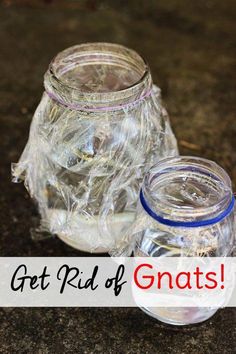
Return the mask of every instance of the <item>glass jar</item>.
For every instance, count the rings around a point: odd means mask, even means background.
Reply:
[[[221,257],[230,255],[233,248],[235,233],[234,212],[233,214],[234,202],[230,178],[222,168],[212,161],[196,157],[175,157],[164,159],[150,169],[145,177],[141,191],[135,228],[137,232],[132,236],[136,241],[134,256],[141,257]],[[214,308],[201,308],[193,307],[179,308],[173,307],[163,308],[142,308],[145,312],[163,322],[176,325],[186,325],[201,322],[212,316],[218,310]]]
[[[122,237],[134,219],[140,184],[146,168],[163,157],[177,155],[176,141],[170,127],[168,117],[160,102],[160,90],[153,84],[149,68],[143,59],[135,52],[120,45],[103,43],[93,43],[74,46],[63,51],[56,56],[51,63],[44,79],[45,92],[34,116],[31,126],[29,140],[18,164],[12,167],[15,180],[23,179],[32,196],[37,200],[42,218],[42,226],[60,237],[63,241],[80,250],[92,252],[106,252],[118,247]]]

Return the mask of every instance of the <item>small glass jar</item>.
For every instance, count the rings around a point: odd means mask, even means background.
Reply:
[[[80,250],[91,252],[106,252],[118,247],[120,240],[134,220],[140,185],[146,168],[161,158],[178,154],[176,141],[170,127],[168,117],[160,102],[160,90],[153,85],[150,71],[146,63],[136,52],[119,45],[104,43],[89,43],[75,46],[67,49],[58,54],[51,63],[44,79],[45,92],[33,119],[30,131],[29,140],[18,164],[13,167],[14,180],[24,179],[27,188],[38,203],[42,219],[42,226],[51,232],[58,235],[63,241]]]
[[[164,159],[150,169],[145,178],[140,194],[140,199],[135,227],[137,232],[133,237],[136,241],[134,256],[141,257],[222,257],[231,255],[235,239],[234,200],[230,179],[226,172],[214,162],[196,157],[176,157]],[[178,308],[174,307],[164,308],[142,308],[145,312],[163,322],[176,325],[186,325],[201,322],[211,317],[218,310],[214,308],[200,308],[194,307]]]

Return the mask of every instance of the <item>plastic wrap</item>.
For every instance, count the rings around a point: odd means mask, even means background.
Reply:
[[[129,229],[134,220],[139,191],[145,171],[154,163],[167,156],[177,155],[176,141],[170,127],[168,117],[160,102],[160,90],[152,84],[150,73],[145,63],[136,53],[118,45],[100,44],[89,44],[73,47],[61,53],[53,60],[45,77],[45,92],[32,120],[28,142],[18,163],[13,165],[14,182],[23,180],[31,196],[37,201],[42,219],[42,228],[58,236],[68,244],[83,251],[96,252],[119,252]]]

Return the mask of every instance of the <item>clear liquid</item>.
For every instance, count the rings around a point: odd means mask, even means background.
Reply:
[[[191,234],[190,238],[179,234],[178,235],[165,232],[160,230],[148,229],[141,235],[140,240],[135,249],[134,255],[138,257],[166,257],[196,256],[213,256],[217,254],[217,239],[214,239],[211,246],[202,245],[201,248],[197,246],[193,246],[191,243]],[[178,308],[173,306],[165,308],[157,307],[151,307],[141,308],[149,315],[165,323],[175,325],[185,325],[192,324],[204,321],[211,317],[217,310],[213,308],[200,308],[194,307]]]

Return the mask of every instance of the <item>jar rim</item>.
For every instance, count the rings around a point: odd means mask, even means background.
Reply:
[[[59,98],[63,98],[65,102],[78,103],[85,106],[88,104],[97,106],[106,104],[111,105],[122,103],[131,103],[143,95],[151,89],[152,85],[152,81],[149,67],[145,60],[135,51],[118,44],[98,42],[99,43],[88,43],[76,45],[68,48],[57,54],[51,62],[45,76],[44,84],[46,92],[50,93]],[[83,65],[97,59],[101,60],[101,64],[112,60],[119,65],[123,65],[129,70],[133,70],[139,77],[135,82],[131,82],[129,86],[109,91],[86,91],[63,79],[63,74],[77,66]]]
[[[146,202],[151,210],[162,217],[176,221],[184,222],[206,220],[216,217],[229,207],[232,203],[233,195],[231,181],[225,170],[213,161],[198,157],[188,156],[178,156],[174,157],[170,157],[162,160],[151,168],[145,177],[142,188],[142,192]],[[200,179],[200,183],[210,183],[213,188],[217,187],[222,191],[221,195],[215,202],[208,205],[189,207],[178,205],[167,200],[157,193],[153,193],[153,183],[156,183],[155,188],[158,188],[158,183],[165,183],[164,178],[169,189],[171,178],[181,178],[185,175],[189,177]]]

